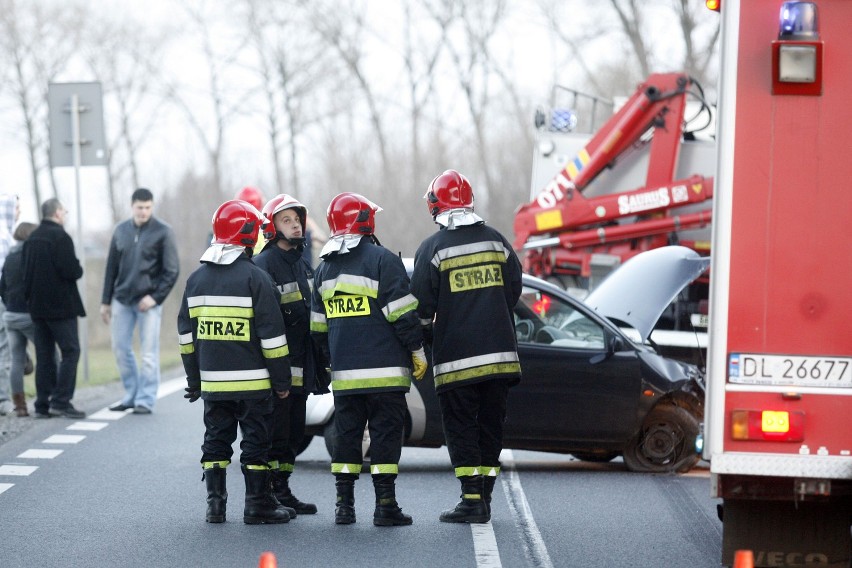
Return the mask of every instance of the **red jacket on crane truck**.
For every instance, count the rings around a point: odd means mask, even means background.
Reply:
[[[775,0],[725,0],[721,6],[722,34],[717,163],[713,216],[708,377],[704,457],[710,461],[713,496],[723,499],[720,511],[723,524],[722,564],[731,564],[736,550],[753,550],[755,566],[849,566],[852,507],[852,194],[852,4],[849,0],[785,3]]]

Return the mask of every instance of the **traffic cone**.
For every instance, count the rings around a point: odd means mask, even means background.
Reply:
[[[266,551],[260,555],[258,568],[277,568],[277,563],[275,555],[271,552]]]
[[[754,568],[754,558],[752,550],[737,550],[735,553],[734,563],[732,568]]]

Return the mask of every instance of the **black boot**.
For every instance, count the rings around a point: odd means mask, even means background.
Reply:
[[[337,496],[335,514],[335,524],[352,524],[356,522],[354,503],[354,485],[355,477],[348,474],[345,474],[336,476],[336,484]]]
[[[376,497],[376,506],[372,523],[376,526],[398,526],[411,525],[413,521],[411,516],[403,513],[396,500],[395,493],[395,475],[389,474],[373,475],[373,480]]]
[[[463,476],[459,478],[462,486],[462,500],[458,503],[454,509],[443,511],[440,516],[440,521],[444,522],[467,523],[487,523],[490,519],[490,515],[486,504],[483,498],[483,479],[481,475],[474,475],[472,476]]]
[[[294,509],[285,505],[278,499],[278,495],[276,489],[276,474],[279,473],[277,469],[270,469],[269,481],[270,485],[269,489],[270,493],[275,500],[278,507],[283,508],[289,515],[291,520],[297,518],[297,511]]]
[[[496,483],[496,476],[483,476],[483,497],[490,517],[491,509],[492,493]]]
[[[204,469],[203,478],[206,482],[207,494],[207,503],[206,522],[213,523],[224,523],[226,519],[227,490],[226,488],[226,469],[219,466],[219,464],[216,464],[211,468]]]
[[[317,514],[317,508],[315,504],[302,502],[294,496],[289,486],[289,482],[290,472],[272,470],[272,482],[273,490],[279,502],[284,506],[293,510],[297,514]]]
[[[290,515],[277,501],[271,491],[268,469],[250,469],[246,466],[242,466],[246,487],[244,518],[244,524],[276,524],[289,522]]]

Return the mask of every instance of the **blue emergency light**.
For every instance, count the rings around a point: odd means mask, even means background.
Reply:
[[[818,30],[817,7],[814,2],[805,2],[791,1],[782,3],[780,14],[779,31],[778,40],[813,40],[819,38]]]

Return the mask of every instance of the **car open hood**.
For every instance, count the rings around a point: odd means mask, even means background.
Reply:
[[[645,342],[665,309],[683,288],[703,273],[710,264],[710,257],[702,257],[692,250],[681,246],[668,246],[644,252],[630,259],[610,274],[583,302],[603,316],[623,321],[637,330]]]

